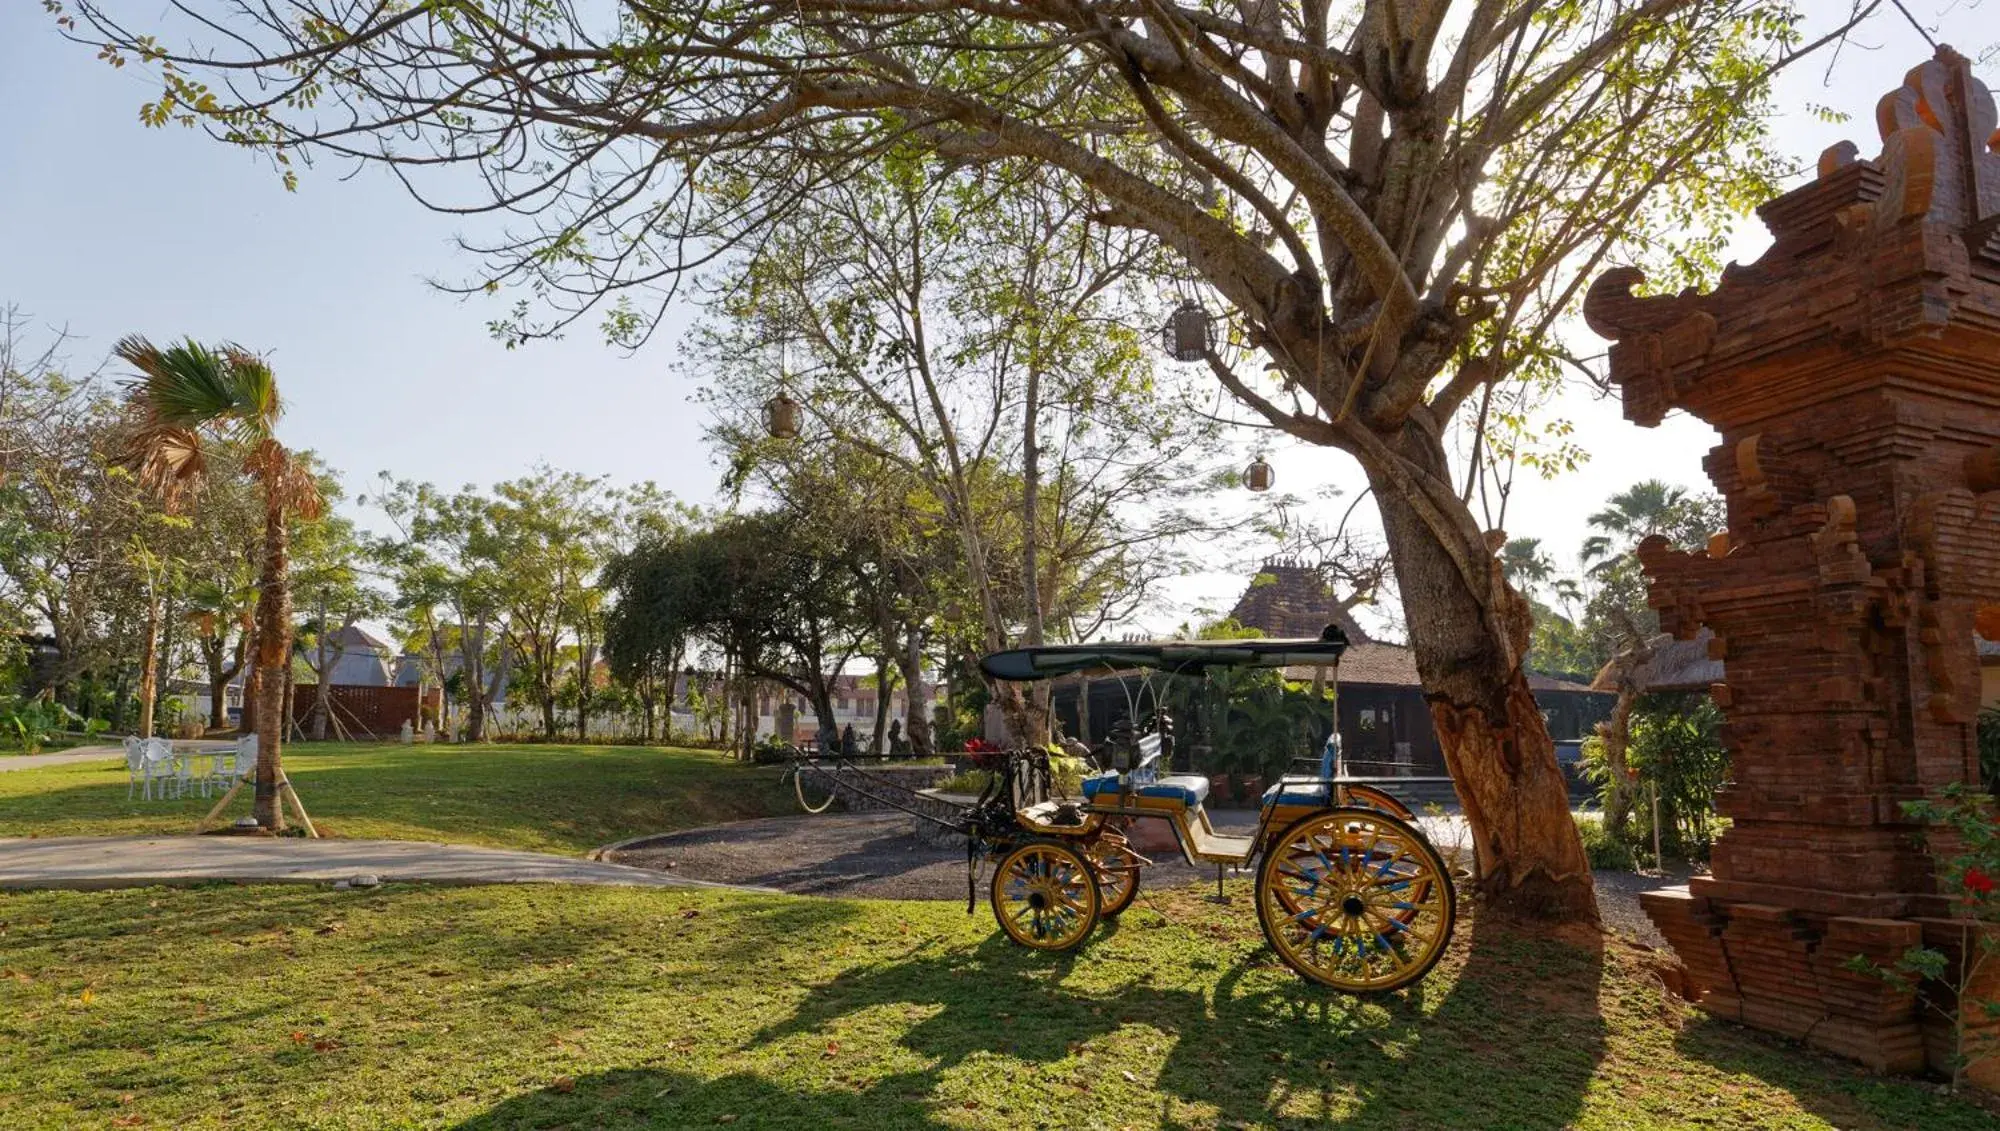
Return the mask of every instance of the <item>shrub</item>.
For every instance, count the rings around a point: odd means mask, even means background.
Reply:
[[[1652,817],[1649,786],[1657,786],[1660,806],[1662,845],[1668,854],[1691,860],[1705,860],[1721,825],[1715,806],[1716,793],[1728,781],[1729,761],[1720,736],[1722,714],[1707,694],[1647,696],[1633,714],[1628,764],[1638,775],[1633,799],[1634,825],[1643,831],[1641,839],[1650,844]]]
[[[70,729],[80,730],[88,737],[93,737],[107,729],[107,724],[101,719],[85,719],[61,704],[47,698],[37,697],[25,699],[0,700],[0,749],[13,748],[32,754]]]
[[[945,778],[935,788],[942,792],[949,793],[972,795],[983,793],[993,780],[994,774],[988,770],[968,769]]]
[[[1913,946],[1888,967],[1879,966],[1857,953],[1844,964],[1850,970],[1874,975],[1902,991],[1914,990],[1924,981],[1939,982],[1951,991],[1948,995],[1921,994],[1919,1000],[1952,1026],[1951,1087],[1958,1088],[1971,1064],[2000,1052],[2000,1036],[1990,1024],[2000,1018],[2000,1002],[1970,995],[1984,965],[2000,953],[2000,933],[1970,925],[1961,935],[1960,953],[1954,956],[1924,945]],[[1954,784],[1945,788],[1942,801],[1923,800],[1902,803],[1904,815],[1946,835],[1924,838],[1938,866],[1937,877],[1940,892],[1951,900],[1955,918],[2000,925],[2000,825],[1994,818],[1990,794]]]
[[[775,734],[759,736],[752,750],[752,759],[755,764],[764,765],[783,763],[790,760],[794,754],[793,746]]]
[[[1639,854],[1632,839],[1621,840],[1611,837],[1599,817],[1577,816],[1575,820],[1590,866],[1594,869],[1636,871],[1639,864]]]

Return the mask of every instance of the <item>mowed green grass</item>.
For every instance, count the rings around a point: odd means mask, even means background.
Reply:
[[[1365,1002],[1304,985],[1273,962],[1249,918],[1247,891],[1220,908],[1187,891],[1146,900],[1072,956],[1033,954],[1001,942],[984,907],[763,896],[697,890],[398,886],[353,893],[285,886],[0,895],[0,1125],[9,1128],[898,1128],[1724,1128],[1954,1131],[1995,1126],[1991,1114],[1922,1083],[1874,1078],[1853,1067],[1697,1014],[1663,995],[1639,951],[1539,940],[1469,922],[1440,969],[1416,991]]]
[[[624,837],[797,811],[775,768],[748,766],[709,752],[635,747],[543,746],[406,746],[399,744],[292,744],[283,753],[285,768],[323,836],[442,841],[577,854]],[[129,799],[125,764],[116,762],[0,772],[0,837],[189,833],[217,799],[194,796],[173,800]],[[249,813],[247,789],[229,810],[233,817]]]

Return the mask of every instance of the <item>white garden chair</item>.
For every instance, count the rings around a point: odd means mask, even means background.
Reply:
[[[164,799],[169,782],[173,785],[177,798],[181,793],[181,770],[177,767],[174,754],[170,741],[162,738],[147,738],[142,741],[143,753],[143,793],[148,800],[153,799],[153,785],[158,782],[160,797]]]
[[[253,776],[258,754],[258,738],[254,733],[238,738],[233,752],[227,759],[216,759],[214,766],[215,771],[214,782],[225,791]]]
[[[127,736],[123,740],[128,770],[128,801],[132,798],[140,783],[145,780],[145,741],[135,736]]]

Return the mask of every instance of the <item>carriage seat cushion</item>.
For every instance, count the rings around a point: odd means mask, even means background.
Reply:
[[[1205,802],[1209,789],[1209,781],[1204,777],[1193,775],[1178,775],[1163,777],[1139,787],[1138,792],[1141,796],[1176,798],[1191,806],[1201,805]]]
[[[1189,806],[1204,804],[1210,785],[1206,778],[1194,775],[1177,775],[1165,777],[1137,786],[1135,790],[1140,796],[1174,798]],[[1115,770],[1087,776],[1082,783],[1085,798],[1094,798],[1102,794],[1116,794],[1120,791],[1119,775]]]
[[[1330,803],[1330,785],[1326,783],[1282,782],[1269,787],[1262,795],[1261,802],[1263,808],[1279,804],[1291,806],[1304,805],[1316,807],[1327,807]]]
[[[1086,799],[1094,798],[1101,794],[1116,794],[1119,790],[1119,773],[1114,770],[1085,776],[1082,782],[1082,792]]]

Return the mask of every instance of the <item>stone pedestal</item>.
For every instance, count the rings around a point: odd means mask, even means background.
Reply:
[[[1715,845],[1713,875],[1643,902],[1684,963],[1700,1002],[1716,1013],[1802,1039],[1884,1070],[1916,1070],[1927,1060],[1919,999],[1841,967],[1855,953],[1886,964],[1949,914],[1900,804],[1979,777],[1974,734],[1980,683],[1973,624],[1980,611],[2000,603],[2000,143],[1993,100],[1962,58],[1944,48],[1882,101],[1877,114],[1885,149],[1872,161],[1845,143],[1822,156],[1818,179],[1760,209],[1776,243],[1756,265],[1730,268],[1714,293],[1635,298],[1636,271],[1609,271],[1590,292],[1585,315],[1613,344],[1609,362],[1630,419],[1650,426],[1677,407],[1712,423],[1724,437],[1704,466],[1728,503],[1729,531],[1701,552],[1678,552],[1655,538],[1639,548],[1663,628],[1686,640],[1707,626],[1726,675],[1714,688],[1734,773],[1718,804],[1733,824]]]

